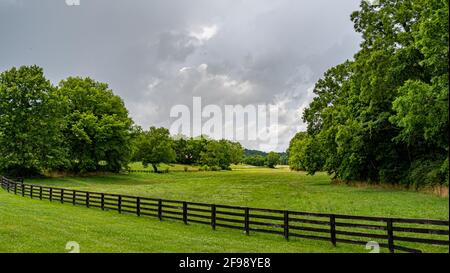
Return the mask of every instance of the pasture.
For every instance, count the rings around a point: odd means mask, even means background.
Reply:
[[[0,190],[0,217],[1,221],[0,230],[0,253],[24,252],[43,253],[60,253],[69,252],[65,249],[67,242],[75,241],[79,244],[81,253],[104,252],[151,252],[155,253],[168,252],[226,252],[230,253],[239,252],[365,252],[364,245],[359,247],[343,245],[334,248],[327,242],[321,242],[305,240],[298,240],[287,243],[277,236],[258,234],[250,236],[243,236],[241,231],[225,229],[218,229],[213,232],[208,226],[192,224],[188,227],[178,222],[168,221],[161,222],[156,219],[137,217],[133,215],[120,214],[110,211],[103,211],[37,200],[25,199]]]
[[[324,173],[319,173],[314,176],[309,176],[302,172],[292,172],[285,168],[272,169],[264,168],[251,168],[239,166],[232,171],[208,172],[171,172],[163,174],[147,173],[137,173],[118,175],[110,175],[38,179],[27,179],[27,183],[92,191],[144,196],[149,197],[231,205],[328,213],[336,213],[373,216],[448,219],[449,211],[448,199],[424,193],[395,189],[363,188],[341,185],[333,185],[329,176]],[[182,170],[182,165],[176,165],[175,169]]]
[[[362,188],[331,184],[331,178],[324,172],[311,177],[302,172],[292,172],[285,168],[272,169],[235,166],[233,171],[209,172],[183,172],[184,166],[172,166],[178,171],[161,174],[149,173],[139,173],[116,175],[101,175],[78,177],[27,179],[26,183],[80,190],[209,203],[277,209],[373,216],[384,216],[417,218],[448,219],[448,199],[422,193],[390,189]],[[244,236],[242,231],[219,228],[213,232],[210,227],[192,223],[188,226],[176,221],[146,218],[109,211],[103,211],[19,197],[1,191],[0,199],[3,209],[0,213],[2,224],[0,228],[0,252],[66,252],[65,243],[72,240],[80,243],[83,252],[368,252],[364,246],[340,244],[335,248],[328,242],[295,238],[286,243],[281,236],[253,233],[249,236]],[[425,246],[421,248],[427,252],[449,252],[447,247],[438,248]]]

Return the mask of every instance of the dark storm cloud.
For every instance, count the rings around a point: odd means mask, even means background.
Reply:
[[[111,88],[124,99],[134,120],[145,128],[151,125],[170,126],[169,111],[174,104],[192,105],[192,96],[201,96],[205,104],[275,104],[280,106],[280,145],[277,150],[286,149],[289,140],[296,131],[304,127],[300,118],[301,111],[312,99],[312,88],[319,77],[330,67],[350,58],[358,48],[359,36],[355,34],[349,16],[352,11],[358,9],[359,0],[203,0],[180,1],[116,0],[80,0],[81,6],[67,6],[64,0],[0,0],[0,70],[26,64],[38,64],[44,68],[47,76],[55,84],[65,77],[73,75],[88,76],[109,83]],[[253,143],[243,143],[251,148]]]

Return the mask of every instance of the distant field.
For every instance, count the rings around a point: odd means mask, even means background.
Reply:
[[[393,189],[361,188],[331,184],[330,177],[324,173],[319,173],[314,176],[309,176],[301,172],[292,172],[287,169],[249,168],[241,167],[232,171],[210,172],[175,172],[163,174],[145,173],[135,173],[128,175],[113,175],[86,177],[55,178],[26,180],[30,183],[95,191],[99,191],[160,198],[233,205],[318,212],[324,212],[376,216],[390,216],[422,218],[449,219],[449,208],[448,199],[427,194]],[[185,167],[179,164],[178,168]]]

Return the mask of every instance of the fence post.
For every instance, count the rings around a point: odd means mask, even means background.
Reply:
[[[17,183],[15,183],[14,186],[14,194],[17,195]]]
[[[249,209],[247,206],[245,209],[244,229],[247,236],[248,234],[249,236]]]
[[[42,192],[43,190],[41,185],[39,188],[39,197],[41,201],[42,199]]]
[[[331,243],[334,245],[332,246],[336,246],[336,228],[335,215],[331,214],[330,217],[330,235]]]
[[[136,210],[137,216],[140,216],[140,197],[136,197]]]
[[[187,213],[187,202],[183,202],[183,220],[184,224],[187,224],[188,223],[187,216],[188,218]]]
[[[289,240],[289,211],[284,211],[284,236],[287,241]]]
[[[120,194],[118,197],[118,212],[121,213],[122,212],[121,209],[122,209],[121,206],[122,201],[122,197]]]
[[[51,202],[53,198],[53,188],[50,187],[49,190],[49,201]],[[23,183],[22,185],[22,190],[23,188]]]
[[[30,186],[30,198],[33,198],[33,187],[35,186],[31,185]]]
[[[161,222],[162,219],[162,201],[160,198],[158,201],[158,217]]]
[[[72,200],[72,204],[75,205],[76,205],[76,190],[73,190]]]
[[[393,227],[393,223],[392,219],[388,218],[390,219],[385,220],[387,221],[387,225],[388,241],[388,246],[390,253],[394,253],[394,242]]]
[[[214,203],[211,207],[211,225],[214,231],[216,228],[216,206]]]
[[[104,193],[101,193],[101,209],[104,210],[105,209],[104,204],[105,206],[104,202],[105,200],[104,196]]]
[[[61,189],[60,192],[60,203],[64,203],[64,189]]]
[[[90,193],[88,192],[86,192],[86,207],[89,208],[90,204]]]

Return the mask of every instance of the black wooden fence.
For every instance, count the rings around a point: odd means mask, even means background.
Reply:
[[[282,235],[287,241],[291,237],[328,241],[334,245],[342,243],[365,245],[370,241],[376,241],[380,246],[388,249],[392,253],[396,250],[406,252],[422,252],[419,245],[449,246],[449,221],[439,220],[360,216],[322,213],[315,213],[221,205],[181,201],[84,191],[28,184],[1,177],[1,187],[11,193],[32,198],[76,205],[99,208],[103,210],[114,210],[120,213],[130,213],[140,216],[149,216],[164,219],[180,220],[186,224],[195,223],[210,225],[214,229],[220,227],[241,230],[248,235],[252,232],[261,232]]]

